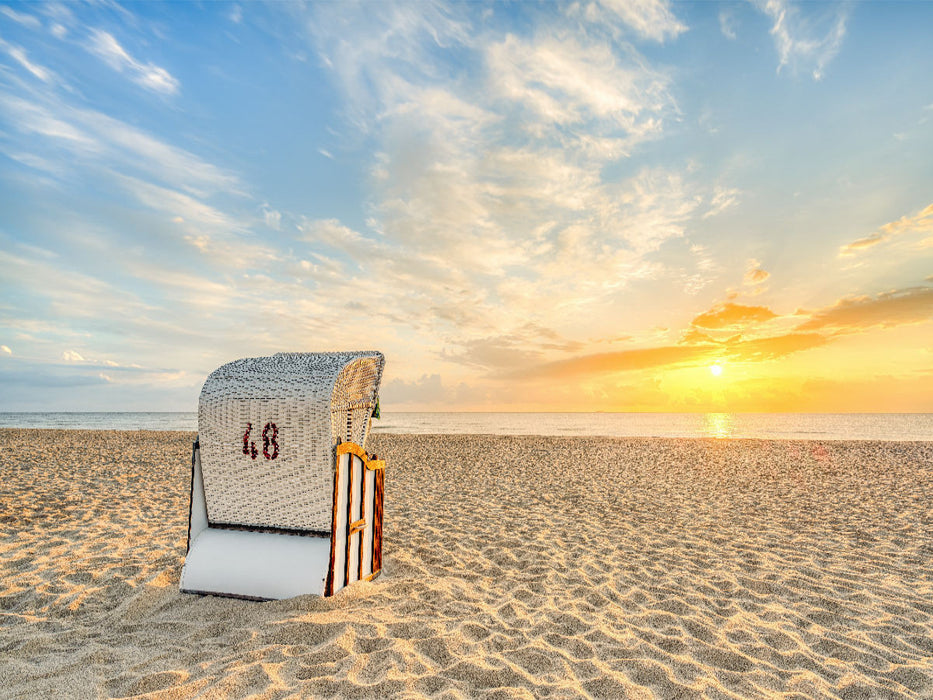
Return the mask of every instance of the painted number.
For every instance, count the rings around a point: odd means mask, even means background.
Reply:
[[[268,422],[265,426],[262,433],[263,447],[262,453],[266,460],[274,460],[279,456],[278,431],[276,423]],[[247,423],[246,431],[243,436],[243,442],[242,453],[250,457],[254,460],[258,457],[258,451],[255,443],[249,440],[252,427],[252,423]],[[272,452],[268,451],[271,445]]]
[[[263,443],[263,455],[268,460],[272,460],[276,459],[279,453],[279,446],[277,442],[278,431],[277,426],[273,423],[269,422],[265,426],[262,433]],[[273,450],[270,456],[269,449],[271,443]],[[268,434],[271,427],[272,433],[271,439]]]

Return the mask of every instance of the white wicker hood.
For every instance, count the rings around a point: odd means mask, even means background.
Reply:
[[[352,441],[364,447],[384,365],[384,356],[377,351],[320,353],[280,353],[270,357],[248,358],[225,364],[210,374],[200,393],[198,425],[205,494],[209,521],[213,524],[240,525],[308,531],[330,531],[332,514],[334,447],[337,441]]]

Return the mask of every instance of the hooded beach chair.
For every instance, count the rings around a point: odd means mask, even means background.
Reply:
[[[366,453],[365,446],[384,365],[384,356],[377,352],[335,352],[331,353],[281,353],[268,357],[242,359],[223,365],[208,376],[199,398],[198,435],[193,448],[187,555],[179,584],[183,592],[223,595],[265,600],[287,598],[303,594],[332,595],[353,582],[373,579],[381,572],[384,475],[384,462]]]

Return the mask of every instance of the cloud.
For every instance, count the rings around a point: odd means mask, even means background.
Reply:
[[[50,83],[55,82],[56,76],[51,70],[31,61],[28,57],[26,52],[22,47],[11,45],[0,38],[0,49],[4,50],[15,60],[33,76],[46,83]]]
[[[106,367],[109,371],[115,371],[136,373],[146,371],[140,365],[136,364],[122,365],[112,360],[107,359],[103,360],[86,357],[74,350],[70,349],[62,352],[61,356],[61,360],[69,364],[64,366],[69,369],[71,365],[76,363],[88,366]],[[113,380],[108,377],[108,382]],[[97,376],[105,376],[101,374]]]
[[[846,32],[847,12],[845,5],[828,6],[809,4],[798,6],[784,0],[759,0],[758,6],[773,22],[770,32],[774,39],[779,58],[778,72],[787,65],[793,70],[800,68],[810,71],[815,80],[822,79],[825,68],[838,52]]]
[[[131,56],[110,33],[100,30],[93,30],[87,49],[96,55],[116,71],[127,74],[132,81],[148,90],[165,95],[173,95],[178,93],[180,84],[167,70],[152,63],[142,63]]]
[[[731,40],[735,40],[737,36],[735,28],[735,19],[731,12],[721,10],[718,17],[721,34]]]
[[[547,379],[558,380],[666,367],[682,367],[704,365],[725,359],[738,362],[757,362],[779,359],[792,354],[824,345],[830,340],[822,334],[793,332],[788,334],[742,341],[738,336],[719,342],[701,333],[688,333],[681,345],[665,346],[595,354],[528,366],[503,376],[518,379]]]
[[[493,90],[504,99],[523,108],[526,129],[544,135],[554,128],[586,124],[587,133],[611,138],[600,148],[614,158],[636,143],[656,134],[660,128],[659,115],[672,105],[666,76],[650,69],[638,55],[629,52],[620,58],[611,43],[576,37],[546,34],[528,41],[510,34],[501,42],[492,43],[485,52]]]
[[[0,353],[2,353],[8,355],[13,355],[13,350],[12,352],[11,348],[6,345],[0,345]]]
[[[706,345],[719,342],[714,337],[707,333],[700,331],[692,327],[684,331],[678,344],[687,345]]]
[[[719,348],[714,345],[705,346],[689,346],[683,345],[629,350],[594,354],[532,366],[514,372],[511,376],[529,378],[563,379],[598,374],[605,374],[683,364],[693,364],[712,360],[718,356]]]
[[[327,246],[343,252],[352,260],[364,268],[375,263],[391,251],[386,241],[365,236],[344,225],[338,219],[327,219],[325,220],[304,220],[299,226],[303,240]]]
[[[455,14],[460,8],[433,2],[423,2],[416,5],[404,3],[371,3],[363,5],[350,5],[343,3],[317,3],[310,6],[302,21],[322,62],[334,72],[347,100],[346,116],[361,131],[368,132],[373,124],[372,116],[397,103],[396,94],[407,85],[439,81],[446,67],[443,57],[443,50],[450,47],[469,48],[473,42],[468,20]]]
[[[747,286],[752,286],[761,284],[769,278],[771,274],[761,268],[761,263],[754,259],[750,259],[746,266],[746,271],[743,277],[743,284]]]
[[[484,389],[476,386],[470,386],[462,382],[455,384],[445,384],[440,374],[434,373],[429,375],[425,374],[414,380],[395,378],[385,382],[380,390],[380,398],[384,411],[387,406],[414,408],[416,410],[421,407],[430,406],[460,407],[489,400],[491,395]]]
[[[410,381],[397,378],[385,383],[379,392],[385,404],[396,403],[400,404],[421,402],[430,404],[443,402],[447,395],[440,375],[435,373],[430,375],[422,375],[419,379]]]
[[[90,411],[108,411],[119,405],[125,410],[178,410],[179,406],[194,406],[203,376],[192,382],[192,376],[184,371],[108,365],[104,363],[43,361],[12,358],[0,368],[0,410],[16,411],[37,410]],[[154,389],[162,391],[162,397],[154,393]]]
[[[74,14],[66,3],[55,2],[42,4],[42,12],[48,19],[51,23],[49,27],[50,34],[59,39],[63,39],[71,30],[80,25]]]
[[[46,365],[38,366],[33,365],[27,373],[18,368],[15,372],[4,369],[0,370],[0,387],[21,387],[45,389],[54,388],[68,388],[92,386],[109,383],[107,379],[99,373],[67,373],[53,370]],[[2,398],[3,404],[7,404],[7,410],[15,410],[22,407],[15,404],[20,397],[11,392],[0,392],[8,394]]]
[[[599,5],[612,13],[637,32],[640,36],[660,42],[668,37],[675,38],[680,34],[687,31],[687,27],[678,20],[671,11],[670,3],[663,0],[600,0]]]
[[[723,354],[730,359],[738,361],[761,361],[778,359],[792,354],[824,345],[830,340],[819,333],[804,333],[794,332],[786,334],[749,340],[731,339],[724,343]]]
[[[262,207],[263,218],[266,225],[270,228],[277,230],[281,229],[281,224],[282,216],[281,212],[271,208],[268,204],[264,204]]]
[[[380,308],[384,310],[380,317],[387,323],[424,330],[436,337],[438,332],[447,331],[453,326],[466,337],[504,323],[511,323],[509,315],[488,302],[483,291],[470,284],[470,278],[460,266],[452,266],[450,260],[433,249],[420,251],[415,247],[402,244],[383,234],[362,234],[334,220],[304,220],[299,225],[300,239],[311,245],[311,254],[297,265],[301,274],[314,284],[317,295],[352,301],[353,310]]]
[[[922,210],[912,215],[906,215],[895,221],[885,224],[872,234],[840,247],[840,256],[851,256],[888,240],[894,237],[914,233],[933,234],[933,203]]]
[[[144,316],[146,308],[135,294],[125,288],[117,287],[92,275],[73,271],[58,258],[34,254],[21,256],[0,248],[0,268],[5,270],[2,282],[28,295],[30,299],[39,300],[49,316],[56,319],[68,319],[69,324],[82,325],[90,319],[103,317],[116,324],[131,322]],[[54,325],[42,331],[47,333],[56,330]]]
[[[727,210],[734,207],[738,204],[738,200],[739,190],[732,188],[725,188],[717,185],[714,189],[709,208],[707,212],[703,214],[703,218],[709,218],[718,215]]]
[[[97,111],[74,107],[51,99],[46,104],[0,93],[0,109],[22,133],[35,134],[49,139],[54,146],[67,148],[72,155],[123,172],[142,172],[151,177],[200,197],[216,191],[239,193],[240,183],[237,177],[183,149],[160,140],[142,130]]]
[[[39,29],[41,26],[39,19],[31,14],[19,12],[6,5],[0,6],[0,13],[17,23],[32,29]]]
[[[710,329],[737,328],[750,323],[759,323],[778,317],[775,313],[766,307],[760,306],[749,306],[727,302],[717,305],[712,309],[697,316],[691,321],[691,325],[703,328]]]
[[[22,132],[39,134],[54,140],[74,150],[79,150],[85,153],[99,153],[100,149],[96,140],[79,128],[39,105],[24,99],[13,97],[0,93],[0,109],[7,113],[11,120]]]
[[[162,211],[172,216],[173,222],[182,225],[194,235],[203,236],[218,233],[233,233],[246,230],[246,224],[211,206],[199,199],[173,189],[156,185],[138,178],[120,175],[115,175],[114,180],[122,188],[133,195],[138,201],[155,210]]]
[[[528,323],[510,333],[460,341],[461,350],[454,352],[443,351],[440,356],[445,360],[496,372],[513,371],[519,368],[540,363],[548,351],[572,352],[581,350],[584,344],[574,341],[568,341],[552,330]]]
[[[205,267],[225,271],[263,268],[278,257],[275,246],[267,237],[255,236],[250,224],[256,222],[232,215],[197,198],[170,188],[155,185],[140,179],[121,175],[113,175],[113,180],[121,190],[149,209],[160,214],[163,221],[170,221],[172,225],[158,228],[163,246],[176,240],[192,247],[179,252],[186,256],[197,250],[200,272],[206,272]],[[179,275],[178,270],[174,268],[162,272],[162,267],[136,262],[124,261],[132,268],[135,275],[161,285],[172,279],[172,284],[210,292],[209,298],[216,298],[218,291],[229,290],[227,285],[209,289],[208,281],[202,278],[185,283],[186,274]]]
[[[933,287],[916,287],[870,296],[851,297],[840,300],[834,305],[811,314],[811,318],[797,327],[798,331],[827,330],[834,332],[850,332],[878,326],[887,327],[929,321],[933,315]]]

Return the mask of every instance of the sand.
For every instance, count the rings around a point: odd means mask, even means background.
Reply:
[[[0,696],[15,698],[64,697],[311,697],[562,698],[933,697],[933,442],[902,443],[376,435],[369,446],[388,460],[384,575],[375,582],[351,587],[330,600],[311,597],[265,603],[181,594],[177,586],[185,552],[191,439],[188,433],[1,430],[0,435]]]

